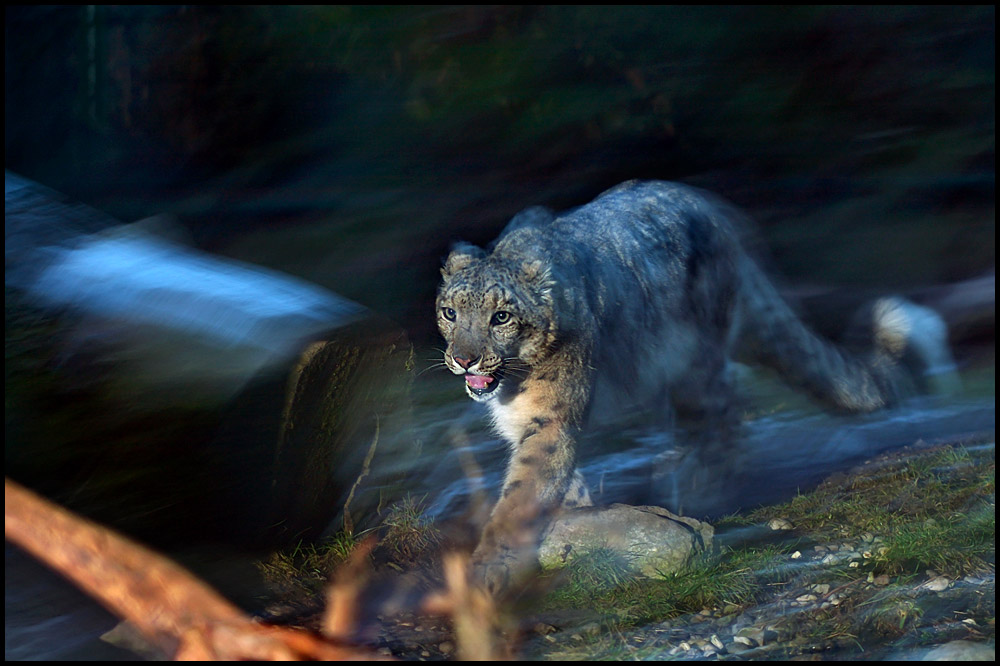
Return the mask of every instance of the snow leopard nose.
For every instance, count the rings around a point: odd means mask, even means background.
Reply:
[[[456,355],[452,357],[463,369],[467,369],[477,361],[479,360],[479,357],[473,358],[464,358]]]

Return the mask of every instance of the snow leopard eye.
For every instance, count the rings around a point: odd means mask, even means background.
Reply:
[[[511,320],[511,314],[505,311],[497,311],[493,316],[491,320],[491,325],[498,326],[505,324]]]
[[[444,318],[450,321],[455,321],[456,317],[456,313],[455,310],[449,307],[442,307],[441,311]]]

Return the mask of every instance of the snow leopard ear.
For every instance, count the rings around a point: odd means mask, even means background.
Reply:
[[[537,280],[542,280],[548,278],[548,265],[541,259],[530,259],[522,262],[521,269],[522,275],[526,281],[533,282]]]
[[[448,277],[467,267],[475,261],[483,258],[487,255],[481,248],[467,243],[457,243],[453,247],[451,252],[445,261],[441,271],[443,277]]]
[[[545,290],[549,289],[554,282],[551,275],[551,269],[549,264],[545,259],[539,258],[525,259],[521,264],[521,274],[523,278],[527,283],[536,285]]]

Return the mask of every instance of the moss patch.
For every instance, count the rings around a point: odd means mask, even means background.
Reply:
[[[718,527],[721,552],[703,557],[688,570],[659,580],[638,580],[610,573],[608,557],[582,558],[550,581],[543,608],[558,621],[573,609],[595,609],[589,616],[566,621],[562,631],[529,643],[532,654],[551,659],[594,659],[739,658],[791,659],[811,655],[829,658],[882,658],[955,639],[983,640],[995,635],[994,450],[992,443],[966,441],[963,445],[930,447],[922,443],[871,462],[848,475],[836,475],[818,488],[787,503],[725,518]],[[764,527],[774,519],[783,519],[791,529],[775,530]]]

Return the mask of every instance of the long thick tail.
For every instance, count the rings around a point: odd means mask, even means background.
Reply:
[[[780,296],[765,275],[749,259],[745,259],[740,274],[738,325],[740,337],[736,349],[737,359],[757,361],[774,369],[787,381],[804,389],[816,399],[834,409],[851,412],[868,412],[889,406],[899,400],[902,386],[915,384],[948,392],[957,386],[953,364],[947,345],[947,330],[941,318],[931,310],[897,297],[880,298],[867,308],[862,327],[871,341],[871,350],[863,356],[856,356],[821,338],[806,327]],[[912,372],[912,380],[907,380],[907,372]]]

